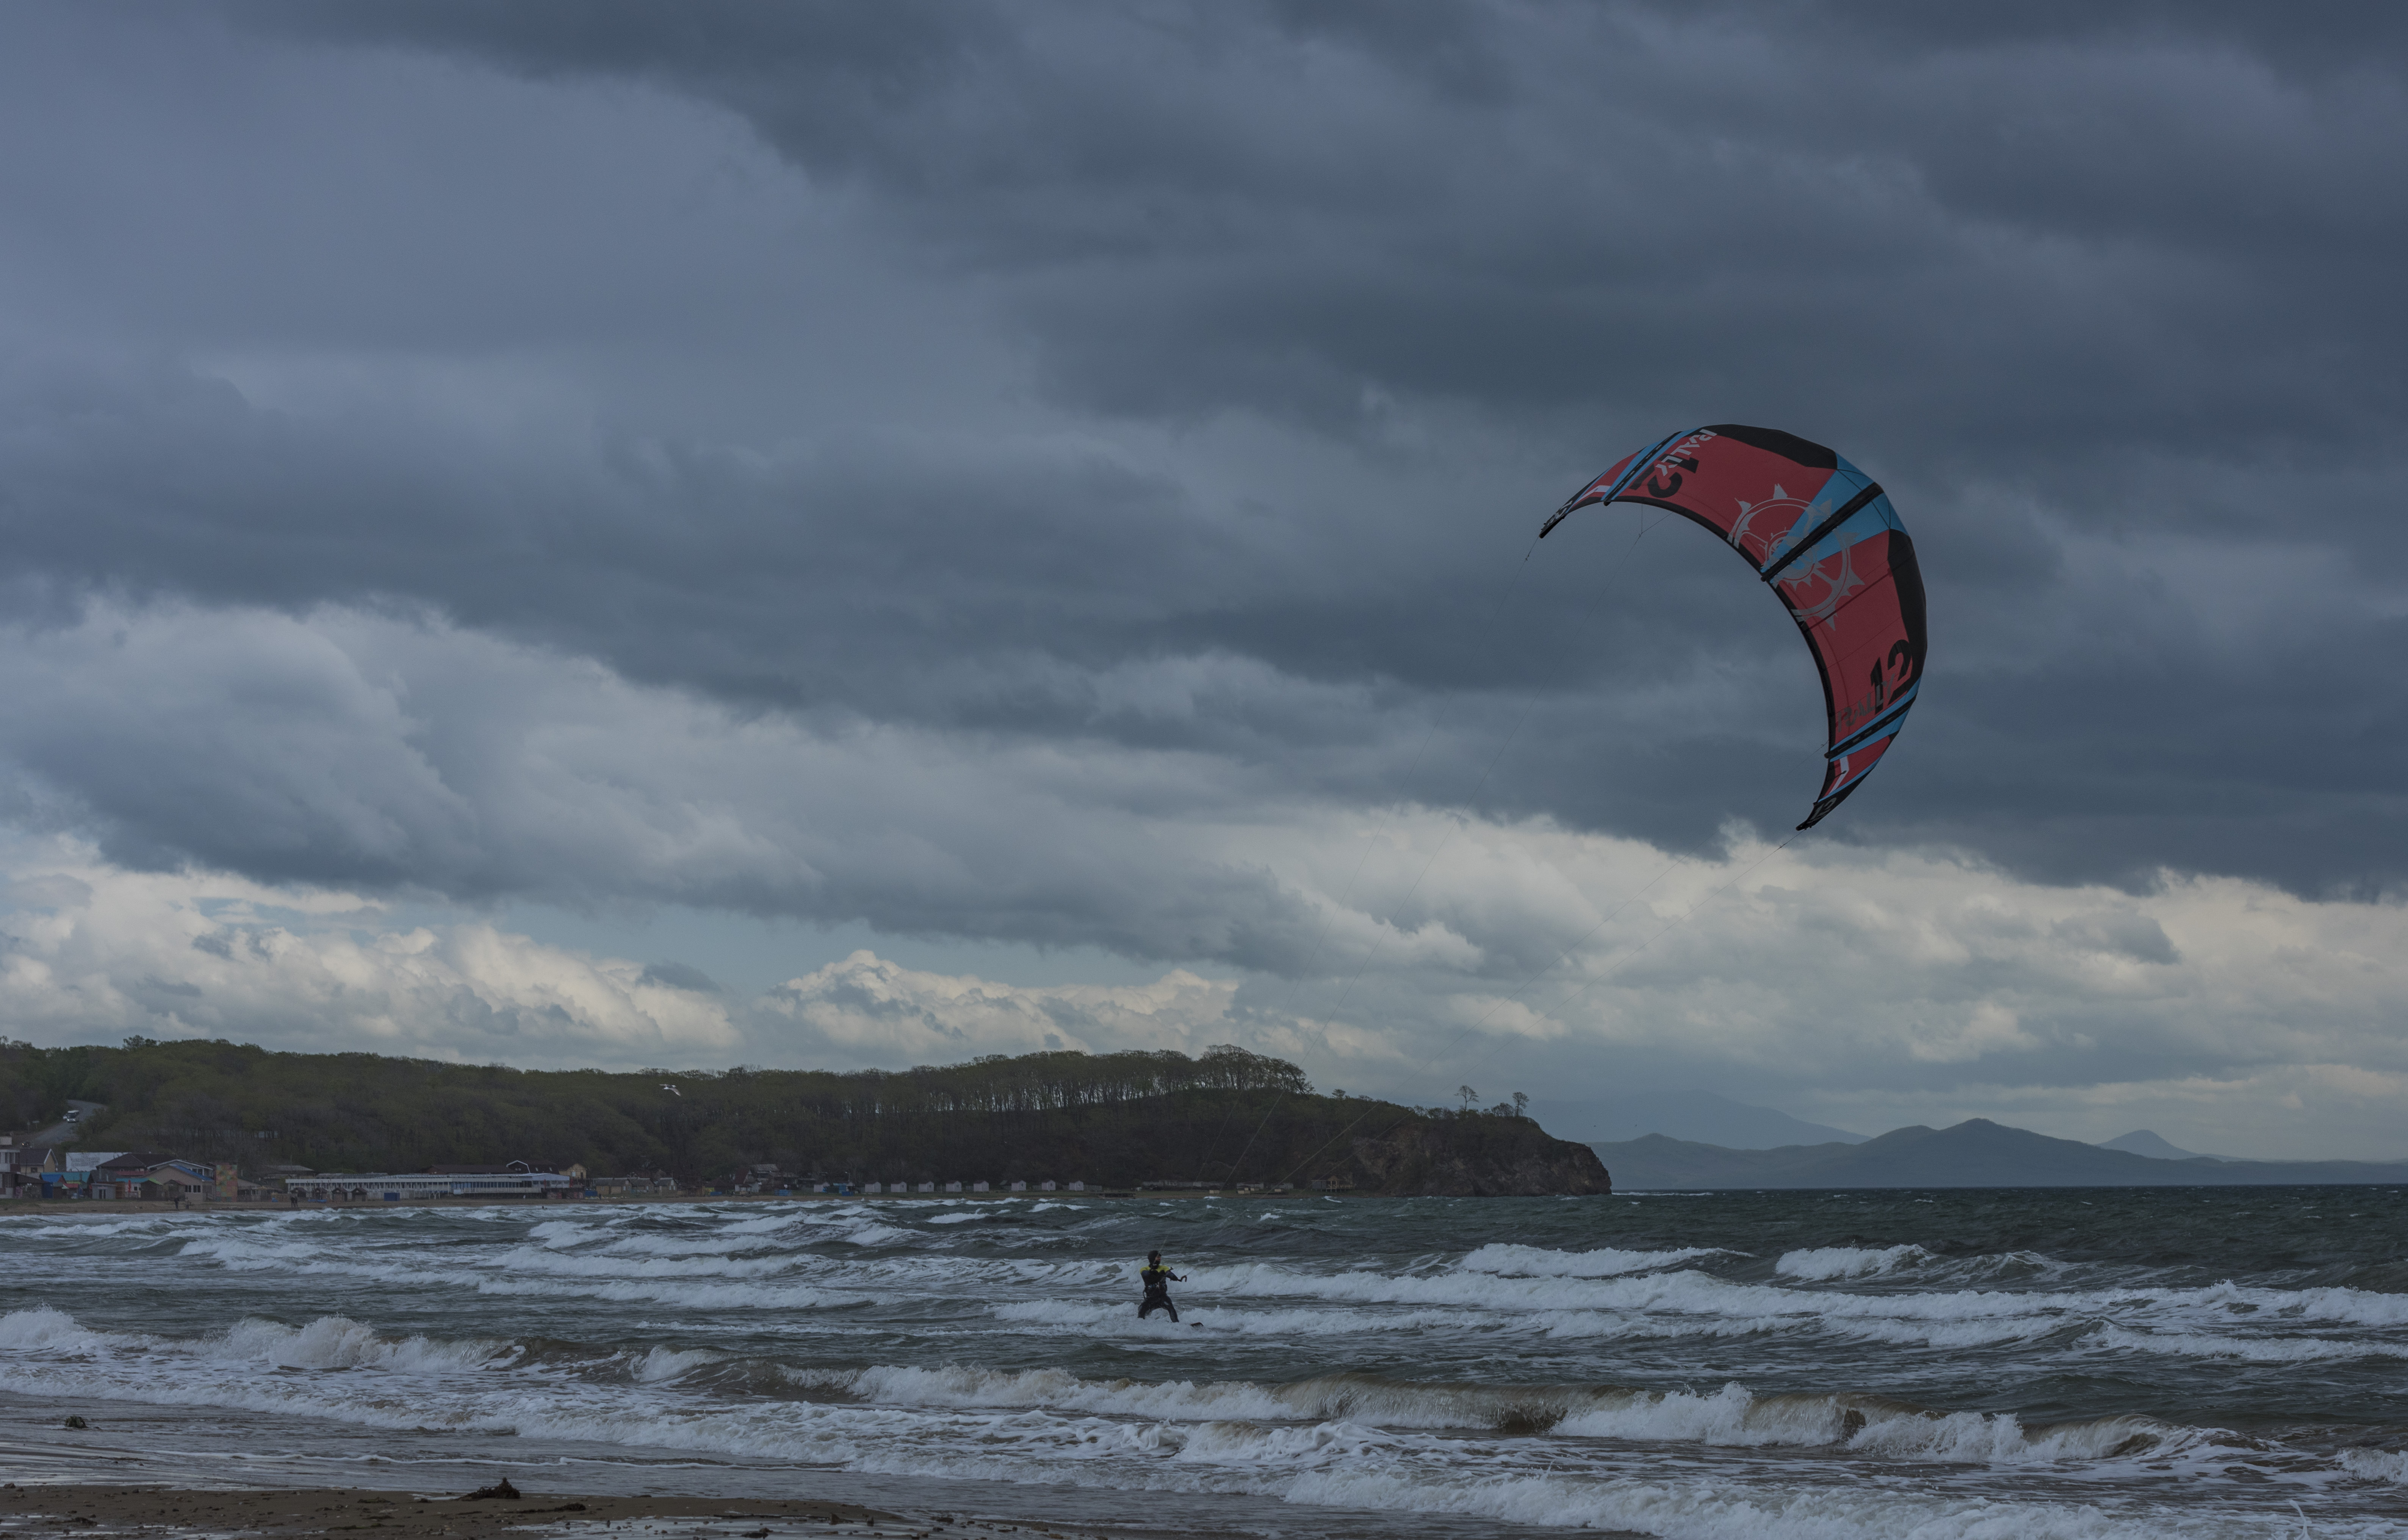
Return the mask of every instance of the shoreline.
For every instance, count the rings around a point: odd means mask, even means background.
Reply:
[[[887,1540],[986,1540],[1007,1534],[1048,1536],[1050,1540],[1126,1540],[1126,1532],[1024,1519],[966,1516],[939,1499],[920,1512],[897,1512],[829,1498],[715,1498],[683,1495],[580,1495],[531,1489],[507,1498],[366,1488],[189,1488],[122,1483],[9,1483],[0,1486],[0,1533],[37,1525],[211,1537],[321,1535],[342,1532],[371,1533],[398,1540],[539,1532],[557,1535],[626,1534],[625,1525],[643,1524],[656,1536],[744,1536],[755,1540],[796,1535],[881,1536]]]
[[[420,1198],[388,1202],[376,1199],[307,1200],[296,1204],[280,1200],[194,1200],[181,1209],[167,1202],[133,1199],[0,1199],[0,1216],[58,1211],[105,1213],[288,1212],[456,1207],[748,1204],[934,1202],[1133,1202],[1219,1199],[1281,1201],[1364,1196],[1354,1192],[1243,1192],[1231,1190],[1209,1191],[933,1193],[834,1194],[821,1193],[761,1194],[678,1193],[572,1195],[562,1197],[514,1194]]]

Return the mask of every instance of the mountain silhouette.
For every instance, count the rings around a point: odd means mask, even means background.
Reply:
[[[1611,1171],[1616,1190],[1760,1188],[1918,1188],[2114,1186],[2293,1185],[2408,1182],[2408,1162],[2224,1161],[2207,1157],[2166,1160],[2046,1135],[1975,1118],[1941,1131],[1919,1125],[1899,1129],[1856,1145],[1830,1143],[1746,1151],[1658,1135],[1593,1145]]]

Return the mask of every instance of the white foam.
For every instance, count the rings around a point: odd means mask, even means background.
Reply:
[[[2212,1516],[2193,1510],[2128,1509],[2111,1514],[2088,1504],[1964,1499],[1845,1487],[1750,1484],[1709,1478],[1600,1479],[1540,1474],[1501,1476],[1476,1481],[1443,1481],[1339,1461],[1291,1481],[1283,1496],[1292,1503],[1482,1518],[1532,1525],[1632,1533],[1682,1540],[2160,1540],[2177,1533],[2191,1540],[2293,1540],[2289,1517]]]
[[[712,1349],[676,1349],[655,1345],[631,1364],[631,1376],[639,1383],[652,1384],[674,1380],[695,1369],[725,1361],[728,1355]]]
[[[2252,1362],[2274,1363],[2374,1358],[2408,1358],[2408,1343],[2307,1336],[2239,1336],[2177,1332],[2138,1332],[2112,1326],[2100,1328],[2089,1340],[2097,1346],[2187,1358],[2231,1358]]]
[[[1150,1382],[1125,1379],[1091,1382],[1060,1370],[999,1371],[960,1366],[927,1368],[885,1366],[867,1369],[851,1377],[849,1389],[867,1400],[929,1407],[1042,1407],[1181,1420],[1288,1418],[1297,1415],[1273,1390],[1250,1383]]]
[[[1241,1421],[1207,1422],[1188,1434],[1174,1459],[1186,1463],[1230,1465],[1247,1469],[1312,1467],[1359,1460],[1371,1453],[1394,1448],[1396,1441],[1348,1422],[1326,1422],[1308,1427],[1282,1426],[1265,1427]]]
[[[2132,1437],[2132,1421],[2029,1433],[2008,1418],[1941,1417],[1848,1406],[1826,1398],[1755,1398],[1735,1385],[1705,1396],[1400,1385],[1335,1376],[1297,1385],[1083,1380],[1056,1370],[877,1368],[853,1376],[852,1404],[766,1398],[732,1402],[674,1382],[712,1359],[695,1350],[646,1361],[629,1385],[526,1365],[495,1373],[495,1345],[380,1336],[341,1317],[297,1329],[249,1321],[220,1338],[190,1342],[86,1331],[54,1309],[0,1317],[0,1386],[17,1393],[225,1407],[327,1418],[370,1427],[477,1431],[931,1476],[1086,1484],[1106,1489],[1250,1492],[1297,1503],[1608,1527],[1703,1540],[1740,1536],[2088,1540],[2166,1533],[2269,1537],[2281,1533],[2248,1516],[2127,1505],[2111,1520],[2086,1504],[2002,1501],[1890,1484],[1798,1480],[1767,1467],[1740,1478],[1683,1462],[1651,1465],[1643,1480],[1601,1464],[1575,1440],[1441,1438],[1415,1428],[1473,1428],[1569,1411],[1558,1431],[1601,1437],[1758,1445],[1835,1438],[1864,1453],[1885,1439],[1916,1458],[2011,1462],[2095,1455]],[[1565,1466],[1558,1475],[1534,1469],[1541,1458]],[[278,1373],[227,1373],[239,1362]]]
[[[1534,1387],[1403,1383],[1335,1375],[1272,1387],[1245,1382],[1088,1381],[1059,1370],[999,1371],[953,1366],[941,1369],[883,1367],[864,1371],[846,1381],[815,1380],[877,1402],[947,1408],[1029,1407],[1188,1421],[1300,1420],[1355,1429],[1478,1430],[1514,1426],[1546,1429],[1558,1435],[1742,1447],[1837,1446],[1890,1458],[2001,1464],[2105,1458],[2142,1440],[2153,1459],[2196,1440],[2198,1433],[2129,1417],[2062,1424],[2034,1433],[2011,1415],[1924,1413],[1845,1397],[1792,1395],[1758,1397],[1736,1382],[1710,1394]],[[1254,1435],[1225,1429],[1211,1435],[1234,1447]]]
[[[392,1340],[348,1318],[330,1315],[299,1328],[253,1318],[237,1322],[221,1338],[196,1345],[197,1353],[225,1363],[247,1363],[274,1368],[342,1369],[370,1366],[411,1372],[434,1372],[477,1368],[508,1352],[508,1344],[476,1340],[436,1341],[421,1336]]]
[[[1931,1290],[1889,1293],[1799,1290],[1780,1285],[1734,1282],[1689,1268],[1597,1277],[1520,1277],[1456,1271],[1439,1274],[1304,1273],[1271,1262],[1195,1267],[1191,1293],[1226,1298],[1306,1297],[1350,1303],[1445,1306],[1489,1313],[1595,1312],[1610,1316],[1640,1314],[1787,1324],[1792,1329],[1851,1329],[1869,1322],[1976,1323],[1977,1331],[2015,1321],[2017,1332],[2039,1333],[2092,1319],[2156,1322],[2190,1319],[2293,1325],[2316,1321],[2384,1327],[2408,1323],[2408,1297],[2340,1288],[2295,1290],[2219,1284],[2199,1289],[2004,1290]]]
[[[1881,1248],[1830,1248],[1797,1250],[1784,1254],[1775,1264],[1775,1273],[1806,1280],[1822,1281],[1885,1275],[1928,1261],[1932,1254],[1920,1246],[1908,1244]]]
[[[2408,1485],[2408,1451],[2386,1450],[2368,1448],[2353,1448],[2340,1451],[2338,1463],[2351,1475],[2364,1478]]]
[[[106,1348],[110,1340],[79,1325],[70,1315],[49,1306],[38,1306],[0,1315],[0,1348],[23,1349],[52,1353],[88,1353]]]
[[[624,1303],[664,1303],[695,1308],[779,1310],[862,1304],[872,1296],[798,1283],[771,1285],[740,1281],[704,1281],[722,1275],[716,1262],[696,1272],[667,1265],[656,1270],[636,1262],[566,1257],[523,1248],[505,1255],[522,1258],[522,1266],[505,1271],[488,1271],[493,1259],[446,1268],[423,1265],[420,1250],[330,1250],[302,1244],[265,1244],[245,1237],[192,1242],[186,1254],[210,1258],[230,1270],[361,1278],[381,1283],[422,1286],[495,1296],[580,1298]]]
[[[1382,1312],[1321,1309],[1269,1310],[1204,1305],[1190,1296],[1180,1300],[1182,1319],[1175,1324],[1160,1314],[1140,1319],[1135,1302],[1108,1305],[1051,1301],[1027,1302],[996,1306],[993,1319],[1005,1321],[1136,1337],[1154,1337],[1200,1327],[1209,1332],[1268,1337],[1340,1337],[1371,1333],[1419,1333],[1459,1329],[1464,1323],[1456,1313],[1444,1310]],[[1534,1319],[1498,1323],[1501,1329],[1517,1325],[1535,1332],[1541,1323]]]
[[[1463,1271],[1511,1276],[1540,1277],[1606,1277],[1672,1267],[1696,1259],[1723,1255],[1742,1255],[1719,1248],[1688,1248],[1670,1250],[1635,1251],[1604,1248],[1578,1253],[1510,1244],[1489,1244],[1473,1250],[1457,1264]]]

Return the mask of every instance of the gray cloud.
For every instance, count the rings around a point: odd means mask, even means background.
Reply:
[[[2150,884],[2161,870],[2243,873],[2316,893],[2379,894],[2408,871],[2398,530],[2402,96],[2394,53],[2335,44],[2358,21],[2268,26],[2245,9],[2033,10],[1978,23],[1906,7],[513,6],[409,5],[18,19],[7,182],[29,214],[0,229],[19,361],[0,393],[0,518],[15,608],[61,679],[87,667],[93,631],[157,609],[178,639],[92,694],[49,693],[15,736],[22,817],[89,823],[121,860],[469,896],[618,894],[1157,955],[1296,966],[1295,902],[1261,875],[1181,855],[1177,893],[1131,893],[1124,841],[1181,800],[1345,808],[1409,798],[1710,849],[1735,816],[1771,828],[1813,790],[1814,688],[1779,612],[1695,533],[1599,518],[1550,539],[1486,624],[1536,519],[1584,474],[1678,421],[1770,421],[1835,444],[1892,485],[1933,579],[1933,684],[1896,759],[1832,832],[1839,840],[1957,845],[2039,878]],[[830,822],[901,832],[909,855],[831,878],[816,861],[587,860],[518,736],[531,694],[423,660],[374,679],[345,629],[375,611],[490,635],[843,742],[899,738],[1110,765],[1095,822],[1063,789],[1039,834],[994,835],[1011,804],[896,803],[870,781],[722,784],[727,819],[791,855]],[[595,738],[673,730],[623,701],[586,725]],[[327,631],[262,643],[265,608]],[[242,81],[244,114],[188,81]]]
[[[577,71],[642,79],[726,106],[807,171],[865,188],[922,261],[1011,278],[1056,390],[1105,411],[1307,407],[1349,416],[1366,384],[1516,408],[1686,418],[1730,408],[1735,385],[1754,416],[1820,417],[1827,435],[1941,463],[2026,469],[2040,435],[2057,463],[2152,446],[2221,457],[2237,445],[2386,435],[2400,398],[2379,330],[2399,318],[2383,244],[2401,233],[2403,193],[2386,171],[2404,123],[2399,76],[2359,29],[2376,7],[2300,26],[2171,8],[1970,26],[1885,7],[1245,7],[1146,13],[1093,5],[880,11],[536,6],[497,16],[471,6],[415,5],[266,11],[308,33],[433,48],[551,79]],[[2340,302],[2362,318],[2344,331],[2326,320]]]

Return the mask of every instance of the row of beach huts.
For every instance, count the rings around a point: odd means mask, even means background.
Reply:
[[[746,1165],[721,1181],[688,1185],[660,1172],[595,1176],[580,1164],[514,1162],[500,1165],[437,1165],[408,1173],[320,1172],[294,1165],[271,1165],[250,1176],[233,1163],[190,1160],[161,1150],[101,1151],[30,1143],[22,1135],[0,1134],[0,1200],[155,1202],[182,1206],[195,1202],[400,1203],[452,1199],[638,1197],[712,1194],[799,1196],[1096,1192],[1082,1181],[861,1181],[789,1174],[771,1164]]]

